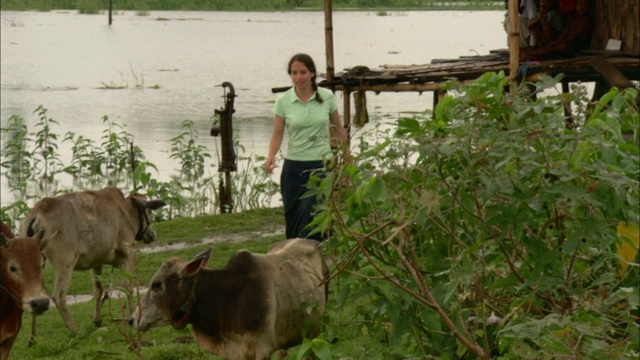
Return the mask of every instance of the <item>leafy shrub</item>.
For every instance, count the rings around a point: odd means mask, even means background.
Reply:
[[[504,93],[508,80],[503,74],[487,73],[467,87],[452,81],[448,86],[449,93],[429,115],[399,119],[398,127],[379,142],[362,141],[355,162],[338,168],[318,189],[329,199],[315,223],[321,228],[331,228],[330,253],[340,270],[338,305],[357,305],[355,320],[362,321],[363,331],[384,333],[389,344],[395,344],[383,358],[402,352],[404,356],[469,359],[502,358],[506,359],[571,357],[589,359],[637,357],[639,349],[638,317],[639,295],[637,262],[618,275],[621,263],[615,248],[622,241],[616,232],[618,223],[639,223],[639,169],[637,89],[613,90],[595,104],[588,103],[584,89],[576,86],[570,94],[538,96],[553,90],[559,79],[549,79],[535,86],[537,99]],[[624,140],[622,129],[634,129],[633,139]],[[565,115],[563,104],[571,104],[572,116]]]

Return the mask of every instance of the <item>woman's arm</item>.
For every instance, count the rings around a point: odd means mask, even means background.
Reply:
[[[345,160],[350,161],[351,157],[350,150],[348,144],[348,137],[345,128],[344,128],[340,118],[339,112],[337,110],[330,114],[330,122],[333,130],[331,133],[336,140],[337,140],[338,148],[343,151],[343,156]]]
[[[281,146],[284,134],[284,119],[278,115],[275,115],[274,122],[274,126],[272,136],[270,142],[269,149],[269,153],[266,161],[264,166],[269,173],[273,173],[275,166],[275,157]]]

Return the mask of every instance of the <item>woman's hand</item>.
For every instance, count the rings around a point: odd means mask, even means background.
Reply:
[[[273,170],[274,170],[276,166],[276,162],[274,157],[268,157],[264,165],[265,169],[271,174],[273,174]]]

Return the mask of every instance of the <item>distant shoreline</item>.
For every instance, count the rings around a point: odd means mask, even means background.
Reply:
[[[504,2],[489,2],[483,3],[470,1],[462,3],[459,5],[455,2],[437,2],[419,7],[404,7],[400,6],[380,7],[365,7],[339,6],[333,5],[332,10],[335,12],[376,12],[379,16],[383,16],[388,13],[395,12],[428,11],[488,11],[505,10],[504,6]],[[247,12],[284,12],[307,11],[311,12],[320,11],[324,11],[324,7],[318,6],[299,7],[285,8],[272,8],[257,6],[253,9],[223,8],[218,9],[212,8],[207,8],[195,9],[179,7],[160,9],[154,9],[143,3],[137,3],[137,8],[121,8],[118,3],[114,3],[113,12],[133,11],[143,15],[151,11],[216,11]],[[30,1],[5,1],[2,6],[2,11],[40,11],[77,11],[83,14],[98,14],[108,12],[108,8],[103,8],[104,4],[97,5],[75,4],[56,4],[61,7],[53,8],[48,2],[40,2],[32,5]]]
[[[473,6],[432,6],[423,8],[388,8],[384,9],[374,8],[332,8],[333,12],[378,12],[382,13],[395,12],[430,11],[496,11],[505,10],[504,7],[490,6],[483,7]],[[304,11],[313,12],[320,12],[325,10],[320,8],[294,8],[296,9],[276,10],[267,10],[263,9],[247,10],[222,10],[202,9],[198,10],[188,9],[151,9],[147,10],[131,9],[113,9],[114,12],[132,11],[136,12],[145,11],[191,11],[195,12],[202,11],[237,12],[300,12]],[[3,6],[2,12],[8,11],[21,12],[35,11],[42,12],[42,11],[61,12],[80,11],[79,9],[73,8],[54,8],[45,10],[34,8],[12,8]],[[99,9],[97,13],[106,13],[109,9]]]

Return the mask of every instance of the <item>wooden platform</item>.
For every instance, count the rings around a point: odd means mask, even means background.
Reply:
[[[351,122],[351,93],[371,91],[376,93],[387,92],[434,92],[434,109],[442,93],[441,89],[444,83],[453,78],[462,81],[474,80],[486,72],[503,72],[509,76],[509,51],[506,49],[490,51],[489,55],[469,56],[462,56],[456,59],[433,59],[431,63],[406,65],[387,64],[374,68],[362,65],[352,67],[338,73],[331,79],[320,80],[317,85],[343,92],[343,116],[345,127],[349,127]],[[640,81],[640,53],[630,53],[587,50],[572,58],[557,58],[521,63],[519,71],[529,81],[536,82],[544,75],[552,76],[563,75],[561,83],[563,92],[569,92],[569,83],[580,82],[595,82],[594,99],[599,98],[613,86],[623,89],[629,87],[635,86],[632,81]],[[275,93],[286,91],[290,86],[271,89]],[[356,117],[359,121],[358,106],[356,101]]]
[[[325,79],[318,85],[344,91],[355,91],[360,90],[381,92],[386,91],[436,91],[442,83],[451,78],[455,78],[462,81],[476,78],[486,72],[509,72],[509,57],[508,50],[493,50],[489,55],[473,56],[463,56],[457,59],[436,59],[427,64],[413,65],[402,65],[388,64],[372,69],[365,66],[355,66],[337,74],[331,81]],[[573,58],[559,58],[537,61],[525,62],[528,66],[526,73],[528,79],[534,81],[542,74],[553,76],[564,74],[565,81],[572,82],[582,81],[587,82],[605,81],[617,87],[622,84],[631,85],[630,80],[640,80],[640,54],[598,51],[588,51]]]

